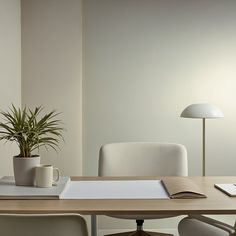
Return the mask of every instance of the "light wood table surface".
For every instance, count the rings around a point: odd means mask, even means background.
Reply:
[[[145,200],[0,200],[0,213],[77,213],[90,215],[135,214],[174,214],[178,215],[195,214],[236,214],[236,197],[230,197],[225,194],[214,187],[214,183],[236,183],[236,176],[234,177],[187,177],[194,181],[206,194],[208,198],[202,199],[187,199],[155,200],[151,199]],[[117,180],[125,179],[129,180],[146,179],[161,179],[170,178],[177,181],[178,177],[160,177],[146,178],[124,177],[120,178],[118,177],[114,178],[94,177],[72,177],[72,180],[110,180],[119,179]]]

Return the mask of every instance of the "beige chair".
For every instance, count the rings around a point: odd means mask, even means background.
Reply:
[[[185,218],[181,220],[178,226],[179,235],[182,236],[235,236],[236,234],[235,227],[236,225],[233,227],[229,225],[219,221],[212,219],[208,217],[202,216],[198,215],[200,216],[190,216]]]
[[[85,220],[81,216],[77,214],[34,214],[0,214],[0,235],[3,236],[88,236],[87,228]]]
[[[187,168],[187,153],[185,147],[179,144],[138,142],[131,142],[129,143],[115,143],[107,144],[101,147],[99,155],[99,176],[187,176],[188,173]],[[120,233],[116,235],[123,236],[142,236],[146,235],[159,236],[166,236],[171,234],[158,233],[143,231],[143,225],[144,219],[154,219],[172,217],[173,215],[169,216],[159,215],[130,215],[126,216],[122,215],[112,217],[127,219],[132,219],[136,220],[137,226],[137,230],[132,232]]]

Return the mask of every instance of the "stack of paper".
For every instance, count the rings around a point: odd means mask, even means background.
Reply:
[[[60,178],[56,185],[49,188],[42,188],[31,186],[16,186],[15,184],[14,177],[12,176],[6,176],[0,179],[0,199],[60,199],[63,193],[63,191],[65,191],[68,186],[70,182],[70,178],[68,177],[60,177]]]

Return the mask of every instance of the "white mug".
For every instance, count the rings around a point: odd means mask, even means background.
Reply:
[[[51,165],[38,165],[40,166],[36,166],[35,177],[35,183],[36,187],[39,187],[46,188],[54,186],[52,185],[59,181],[60,175],[59,169],[54,167]],[[56,171],[57,175],[55,179],[53,177],[53,171]]]

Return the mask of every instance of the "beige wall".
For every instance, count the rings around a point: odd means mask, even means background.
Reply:
[[[56,109],[62,112],[61,117],[64,123],[66,129],[65,136],[65,143],[61,145],[61,150],[58,154],[51,150],[49,152],[41,151],[42,162],[51,163],[60,168],[63,175],[80,175],[82,172],[82,8],[80,0],[22,0],[22,97],[22,105],[27,105],[32,106],[43,105],[47,110],[52,109]]]
[[[191,103],[208,102],[218,105],[224,111],[225,119],[207,120],[207,174],[214,175],[232,175],[236,173],[236,149],[234,143],[236,136],[234,131],[236,115],[235,105],[236,95],[236,71],[235,67],[236,57],[236,49],[235,45],[236,35],[234,28],[236,21],[236,1],[205,0],[195,1],[129,0],[125,1],[107,0],[86,0],[84,13],[85,17],[85,44],[84,51],[85,57],[84,68],[85,74],[84,83],[85,91],[84,107],[85,125],[84,166],[85,174],[97,174],[97,161],[99,147],[104,143],[118,141],[162,141],[183,143],[188,149],[190,175],[201,175],[201,120],[183,119],[179,117],[182,110]]]
[[[182,110],[189,104],[201,102],[209,102],[217,105],[224,111],[225,119],[207,120],[206,126],[207,130],[206,169],[208,175],[236,175],[236,131],[235,127],[236,113],[235,105],[236,97],[236,43],[236,33],[235,29],[236,21],[236,1],[205,0],[195,1],[180,0],[176,1],[156,0],[128,0],[124,1],[114,0],[85,0],[84,4],[85,30],[84,39],[85,43],[84,50],[84,117],[84,173],[88,175],[97,175],[98,152],[101,145],[105,143],[121,141],[159,141],[183,143],[188,149],[189,175],[201,175],[201,120],[183,119],[179,117]],[[100,221],[100,228],[130,228],[131,224],[106,219]],[[146,225],[151,228],[176,226],[177,220],[164,220],[160,223],[154,222]]]
[[[13,102],[17,106],[21,106],[21,62],[20,58],[21,48],[20,16],[20,0],[0,0],[0,109],[2,110],[8,109]],[[1,159],[0,170],[0,176],[13,174],[12,163],[12,156],[17,155],[18,150],[14,144],[4,144],[4,141],[1,141],[0,146]]]

